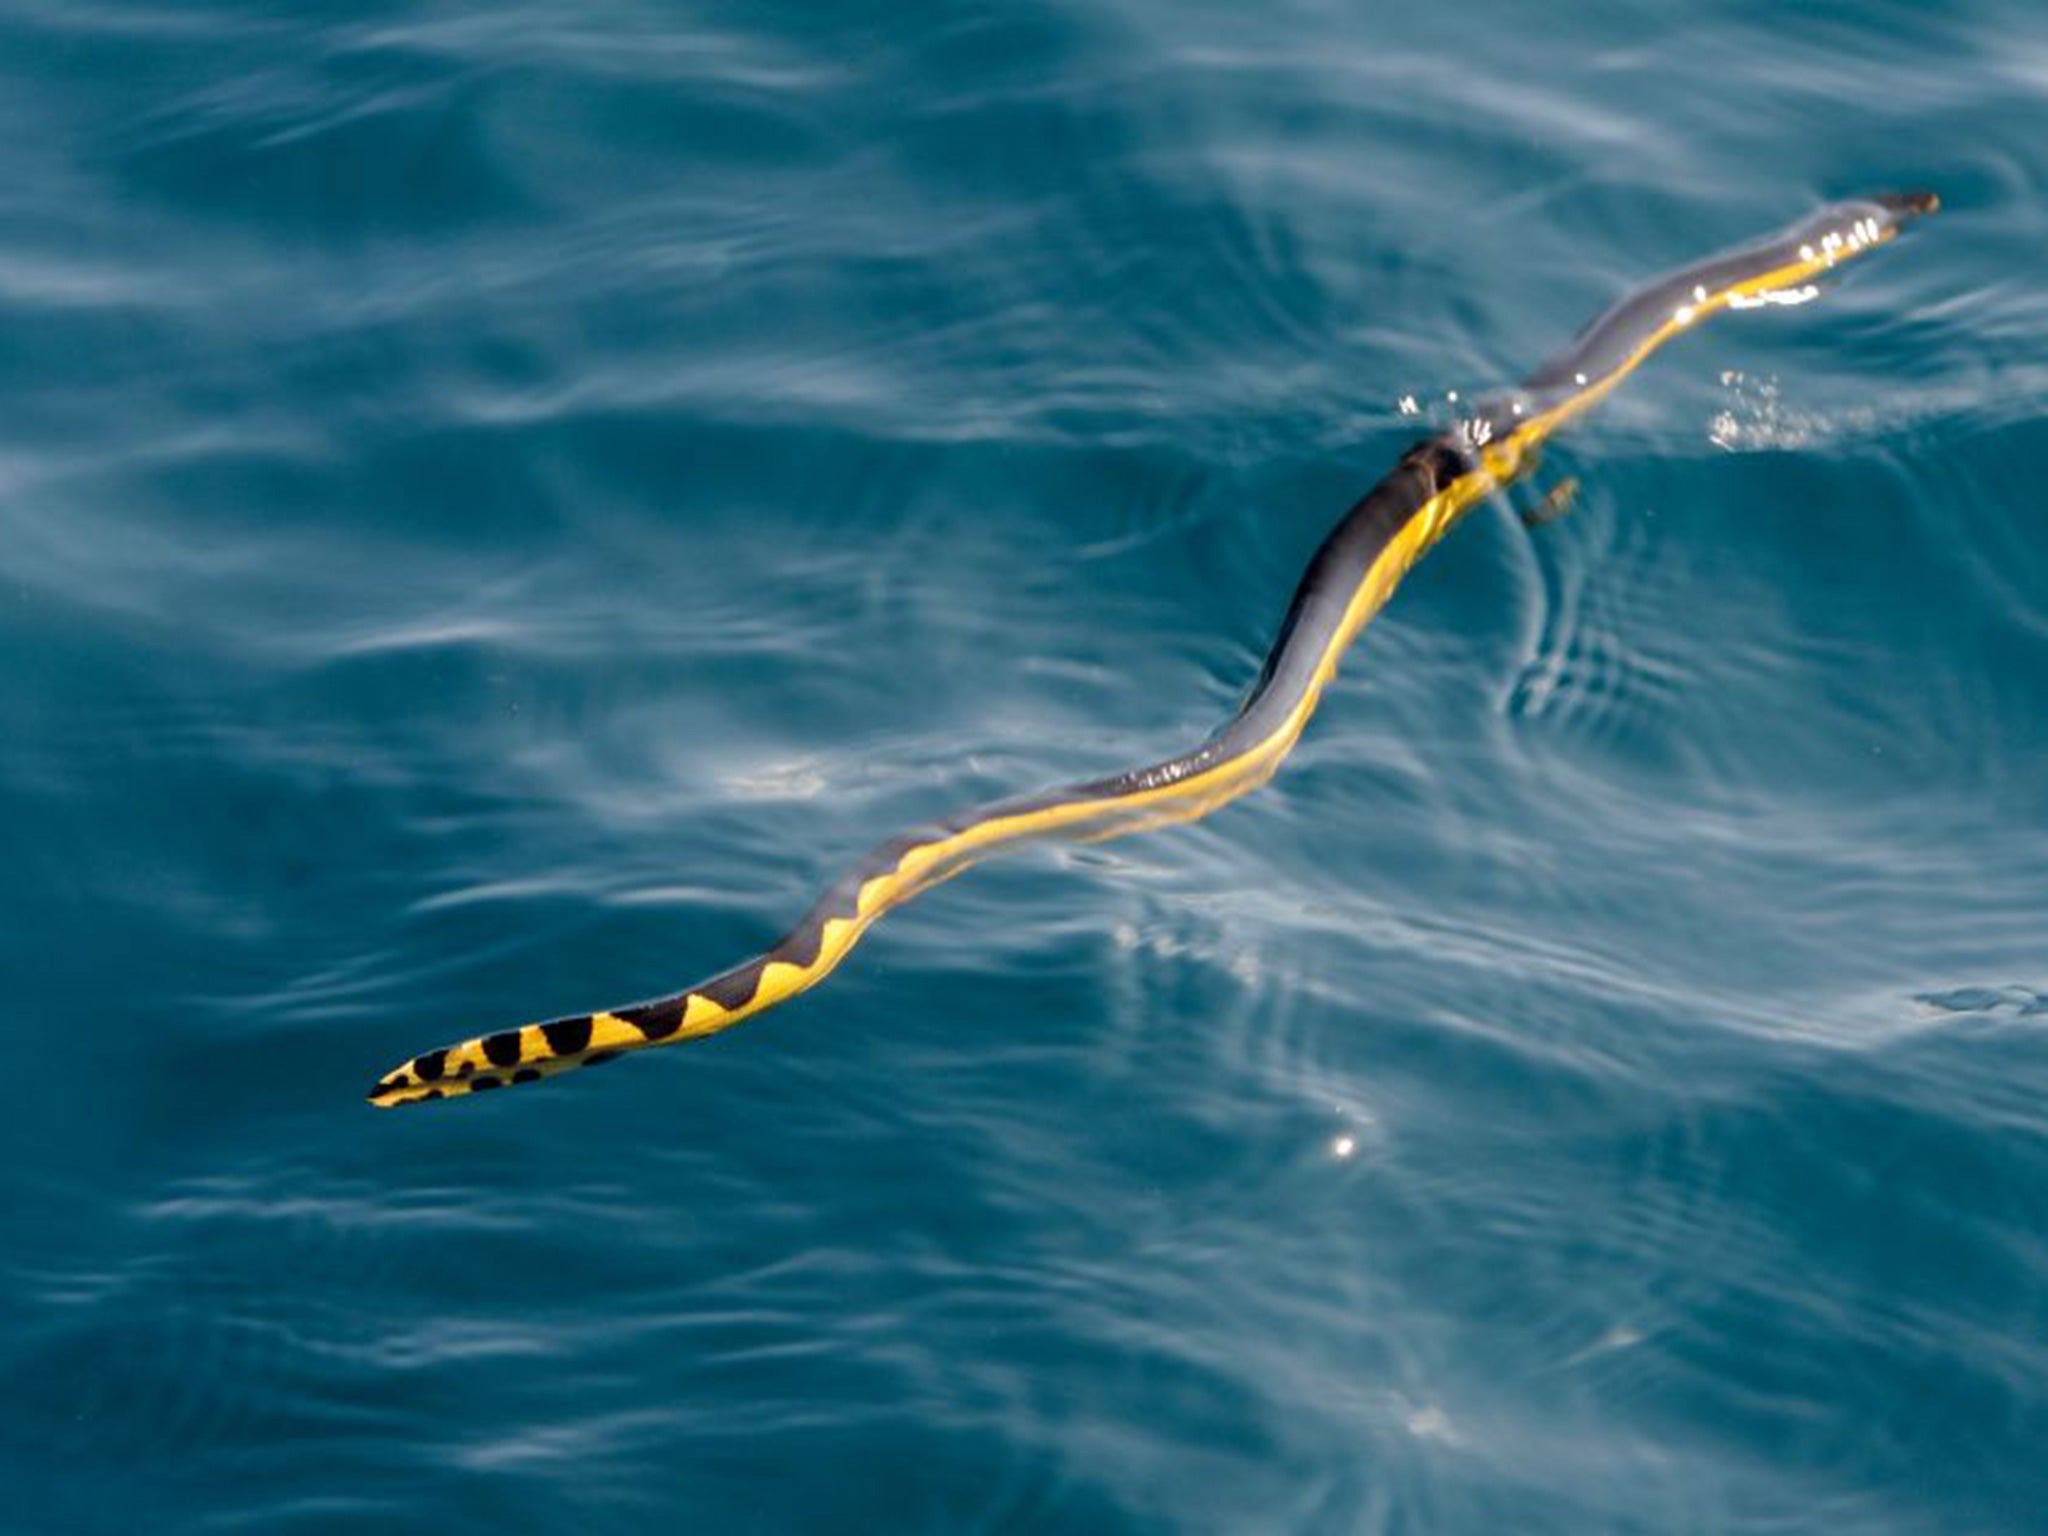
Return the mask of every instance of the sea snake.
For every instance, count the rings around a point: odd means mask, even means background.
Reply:
[[[1932,193],[1881,195],[1827,205],[1783,232],[1684,268],[1631,292],[1515,390],[1484,402],[1447,430],[1410,448],[1342,519],[1311,558],[1261,670],[1238,712],[1193,751],[1122,773],[983,806],[884,842],[821,896],[792,931],[767,951],[684,991],[633,1005],[507,1029],[419,1055],[374,1083],[369,1101],[381,1107],[467,1095],[607,1061],[621,1053],[711,1035],[804,992],[828,976],[880,916],[989,855],[1046,836],[1096,840],[1200,817],[1266,782],[1297,742],[1348,645],[1385,604],[1404,575],[1474,504],[1531,471],[1539,444],[1610,391],[1662,344],[1718,310],[1803,301],[1815,293],[1810,280],[1892,239],[1906,222],[1939,207]]]

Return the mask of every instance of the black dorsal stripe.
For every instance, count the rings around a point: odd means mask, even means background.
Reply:
[[[551,1051],[558,1056],[574,1055],[586,1049],[590,1043],[592,1032],[592,1020],[588,1014],[559,1020],[542,1025],[541,1029]]]
[[[512,1030],[493,1034],[484,1038],[480,1045],[487,1059],[496,1066],[510,1066],[517,1063],[521,1056],[520,1031]]]
[[[746,963],[698,986],[694,991],[709,998],[727,1011],[734,1011],[751,1001],[757,991],[767,959],[763,957]]]
[[[616,1015],[640,1031],[648,1041],[664,1040],[676,1034],[681,1027],[687,1004],[687,995],[683,998],[630,1008]]]

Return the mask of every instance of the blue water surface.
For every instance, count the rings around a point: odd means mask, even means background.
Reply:
[[[2048,9],[2018,0],[1247,6],[1195,0],[772,6],[642,0],[6,0],[0,7],[0,1136],[0,1528],[8,1532],[2026,1532],[2048,1516]],[[680,987],[762,948],[874,840],[959,805],[1150,759],[1198,741],[1250,682],[1303,561],[1341,510],[1461,393],[1519,377],[1631,284],[1858,192],[1926,185],[1948,210],[1799,309],[1727,317],[1671,346],[1547,459],[1583,485],[1572,515],[1535,533],[1484,507],[1402,588],[1272,786],[1198,826],[978,870],[887,922],[824,989],[723,1037],[534,1090],[389,1115],[361,1103],[379,1071],[450,1038]]]

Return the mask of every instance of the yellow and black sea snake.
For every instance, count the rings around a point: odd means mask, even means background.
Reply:
[[[1889,194],[1827,205],[1782,233],[1705,260],[1639,288],[1596,320],[1572,345],[1513,390],[1481,404],[1451,428],[1414,446],[1340,521],[1309,563],[1255,684],[1237,713],[1195,750],[1147,766],[974,809],[882,843],[820,897],[796,927],[768,951],[686,990],[652,1001],[503,1030],[418,1055],[374,1084],[369,1100],[380,1107],[452,1097],[533,1081],[640,1049],[711,1035],[804,992],[831,974],[880,916],[985,857],[1043,837],[1096,840],[1200,817],[1267,781],[1295,745],[1351,641],[1384,605],[1404,575],[1474,504],[1529,473],[1543,440],[1608,393],[1658,347],[1719,310],[1802,301],[1829,270],[1892,239],[1906,222],[1939,206],[1932,194]]]

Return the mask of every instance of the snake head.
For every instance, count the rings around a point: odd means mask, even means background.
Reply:
[[[1898,219],[1903,220],[1932,214],[1940,210],[1941,204],[1939,196],[1929,190],[1893,193],[1880,193],[1870,199]]]

